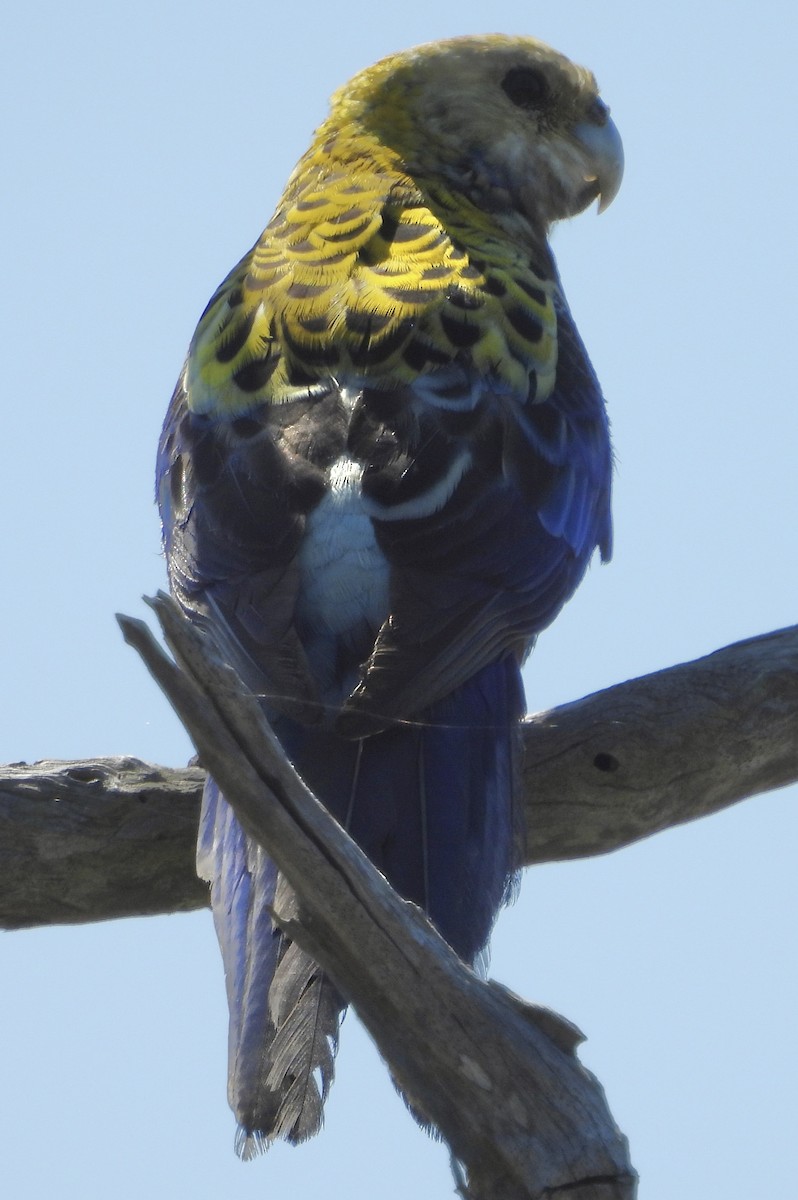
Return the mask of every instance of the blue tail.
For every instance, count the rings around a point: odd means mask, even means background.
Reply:
[[[413,721],[356,742],[278,718],[274,728],[300,774],[402,896],[422,906],[443,936],[464,960],[473,962],[486,945],[497,910],[506,896],[515,865],[518,818],[513,805],[517,726],[523,711],[523,694],[516,660],[510,657],[488,667]],[[198,854],[199,873],[211,880],[214,917],[224,959],[230,1010],[228,1098],[240,1124],[238,1151],[246,1158],[277,1136],[300,1142],[317,1131],[332,1074],[339,1019],[345,1003],[314,962],[275,929],[269,911],[278,888],[289,890],[270,860],[247,838],[212,780],[205,790]]]

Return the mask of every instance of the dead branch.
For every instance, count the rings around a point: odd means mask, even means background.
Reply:
[[[742,799],[798,780],[798,630],[796,626],[735,644],[701,659],[622,684],[526,720],[524,794],[527,818],[526,864],[606,853],[669,827],[708,815]],[[194,873],[194,851],[203,773],[199,768],[171,769],[151,766],[132,758],[108,758],[89,761],[18,764],[0,770],[0,926],[7,929],[194,909],[207,903],[207,892]]]
[[[740,800],[798,781],[798,625],[740,642],[695,661],[632,680],[526,721],[524,783],[527,822],[527,864],[589,856],[613,850],[666,829],[716,812]]]
[[[254,698],[208,650],[208,643],[165,596],[153,603],[175,662],[166,657],[143,623],[122,617],[123,630],[173,704],[208,770],[212,773],[247,831],[266,848],[296,890],[297,910],[274,914],[289,934],[315,957],[354,1005],[415,1109],[441,1131],[456,1158],[465,1165],[471,1200],[544,1200],[555,1192],[579,1200],[631,1200],[637,1187],[625,1140],[611,1118],[600,1085],[574,1056],[581,1034],[553,1013],[523,1003],[499,986],[483,982],[464,966],[416,907],[401,900],[293,771]]]
[[[0,926],[8,930],[45,924],[78,923],[112,918],[192,910],[208,903],[207,887],[197,879],[194,863],[200,800],[204,772],[197,768],[177,770],[150,766],[132,758],[109,758],[92,761],[16,764],[0,769]]]
[[[298,889],[300,913],[285,923],[349,994],[415,1106],[437,1125],[469,1168],[468,1194],[475,1197],[549,1196],[553,1189],[580,1200],[629,1200],[636,1188],[624,1139],[612,1122],[599,1086],[574,1057],[579,1034],[559,1016],[525,1004],[495,984],[485,985],[464,969],[416,909],[401,902],[302,785],[284,758],[255,704],[228,670],[208,661],[199,638],[163,600],[157,607],[181,666],[164,656],[141,624],[127,621],[124,629],[161,682],[249,831],[262,840]],[[527,818],[526,862],[531,863],[600,854],[798,779],[798,626],[730,646],[705,658],[623,684],[528,720],[525,725],[524,799]],[[194,844],[204,771],[197,767],[174,771],[119,757],[88,762],[16,765],[0,770],[0,923],[6,928],[193,909],[207,904],[207,892],[193,873]]]

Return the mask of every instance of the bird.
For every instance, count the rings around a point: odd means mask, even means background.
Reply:
[[[361,71],[333,95],[328,114],[299,160],[263,233],[216,290],[198,323],[166,417],[158,449],[157,489],[170,587],[180,606],[252,690],[297,772],[403,898],[417,904],[465,964],[478,968],[496,917],[517,876],[522,825],[516,785],[525,657],[577,587],[595,553],[610,559],[612,450],[603,395],[565,298],[549,239],[553,223],[613,201],[624,173],[622,142],[592,73],[532,37],[491,34],[433,42],[394,54]],[[346,999],[313,960],[274,925],[273,905],[290,903],[291,888],[263,849],[247,836],[212,778],[204,790],[197,855],[198,871],[209,882],[230,1010],[228,1098],[238,1123],[235,1150],[247,1160],[279,1138],[301,1143],[320,1129]]]

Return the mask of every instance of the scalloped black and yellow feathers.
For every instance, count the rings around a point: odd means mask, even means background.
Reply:
[[[591,76],[536,42],[493,37],[427,46],[371,67],[334,97],[332,111],[289,181],[283,200],[258,242],[213,297],[194,337],[189,365],[189,403],[194,411],[244,412],[259,401],[279,402],[335,374],[361,374],[381,387],[413,382],[420,370],[455,362],[465,351],[477,370],[494,372],[509,389],[524,393],[532,380],[536,398],[546,398],[553,385],[556,360],[555,282],[545,241],[546,225],[596,197],[603,168],[605,198],[620,169],[619,144]],[[571,130],[604,131],[597,162],[572,138],[577,160],[574,196],[557,176],[555,122],[540,140],[548,152],[540,160],[553,174],[544,188],[533,178],[515,127],[503,131],[492,119],[492,105],[481,103],[480,77],[486,77],[503,109],[528,126],[529,112],[517,73],[512,104],[500,84],[514,68],[521,43],[539,72],[566,77],[559,102]],[[460,130],[469,121],[463,95],[473,103],[473,129],[486,140],[470,147]],[[548,192],[551,212],[537,210]],[[564,173],[572,167],[563,150]]]

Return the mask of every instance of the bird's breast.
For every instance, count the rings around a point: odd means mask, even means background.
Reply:
[[[300,576],[297,622],[316,681],[326,698],[334,703],[352,688],[358,665],[369,652],[374,639],[389,610],[389,568],[385,557],[378,547],[371,519],[365,510],[361,487],[362,466],[345,453],[328,468],[328,491],[307,519],[298,557]]]

